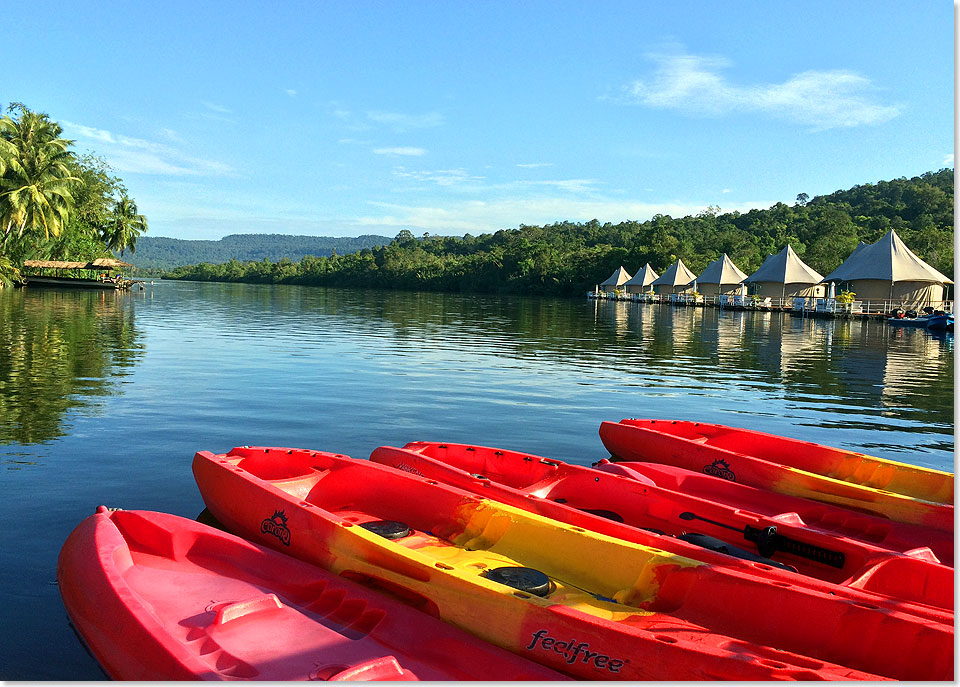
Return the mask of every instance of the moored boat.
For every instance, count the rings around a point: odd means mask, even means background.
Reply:
[[[893,326],[909,327],[926,328],[931,318],[927,316],[920,316],[918,317],[891,317],[887,318],[887,323]]]
[[[119,680],[336,680],[560,680],[562,675],[483,642],[436,619],[323,570],[200,523],[173,515],[143,511],[110,511],[103,507],[79,524],[64,543],[58,562],[58,580],[63,601],[77,630],[110,677]]]
[[[194,458],[194,475],[209,511],[230,530],[346,576],[389,591],[477,636],[579,678],[598,679],[868,679],[872,676],[911,679],[943,679],[952,674],[952,627],[866,604],[840,603],[831,595],[805,591],[802,596],[790,585],[755,584],[746,602],[736,581],[715,566],[557,522],[398,469],[325,452],[296,449],[240,447],[220,456],[201,450]],[[894,636],[900,652],[880,650]]]
[[[624,419],[618,423],[602,422],[599,432],[602,442],[615,460],[669,464],[735,482],[786,494],[827,502],[953,533],[953,474],[873,457],[855,452],[756,431],[706,423],[647,419]]]
[[[800,587],[810,588],[857,602],[905,611],[941,622],[953,624],[953,537],[937,530],[899,523],[829,505],[716,480],[698,473],[660,465],[600,461],[599,470],[505,449],[449,443],[410,442],[404,448],[380,447],[373,451],[370,460],[433,479],[576,526],[703,561]]]
[[[927,329],[935,331],[940,331],[953,332],[954,328],[954,317],[953,313],[944,313],[942,314],[935,314],[928,317],[926,324]]]

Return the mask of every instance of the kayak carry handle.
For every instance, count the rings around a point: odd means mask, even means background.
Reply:
[[[270,593],[265,595],[246,600],[221,605],[217,608],[216,613],[212,626],[222,626],[235,620],[254,614],[278,610],[284,608],[276,594]]]
[[[404,676],[404,671],[402,667],[393,655],[374,658],[362,663],[345,668],[325,678],[328,681],[389,681],[402,680]]]

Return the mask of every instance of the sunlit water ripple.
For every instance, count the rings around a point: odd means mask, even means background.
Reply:
[[[193,517],[203,508],[189,466],[197,449],[224,451],[236,445],[302,446],[366,457],[373,448],[416,440],[440,440],[506,447],[587,464],[607,455],[596,433],[601,421],[635,416],[690,419],[748,427],[943,469],[953,470],[953,337],[890,327],[882,322],[810,320],[777,313],[745,313],[597,301],[374,292],[266,286],[162,282],[128,294],[0,289],[0,467],[4,488],[2,537],[0,675],[4,679],[96,679],[102,676],[71,633],[54,583],[56,556],[67,533],[99,504],[160,510]]]

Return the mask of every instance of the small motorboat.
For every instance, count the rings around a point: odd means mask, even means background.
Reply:
[[[921,316],[919,317],[891,317],[887,318],[887,323],[894,326],[924,328],[927,328],[931,318],[927,316]]]
[[[936,314],[932,315],[927,318],[926,326],[928,330],[939,331],[953,332],[954,328],[954,317],[953,313],[944,313],[942,314]]]

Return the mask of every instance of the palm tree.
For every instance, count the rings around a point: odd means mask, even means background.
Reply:
[[[58,236],[67,222],[72,205],[71,188],[80,180],[70,172],[73,155],[68,149],[72,141],[61,138],[62,128],[44,114],[31,111],[21,104],[15,104],[11,109],[19,108],[21,114],[16,119],[8,115],[0,118],[0,226],[0,243],[6,243],[10,238],[20,239],[26,234],[38,235],[42,232],[44,239]]]
[[[4,286],[11,286],[20,280],[20,272],[15,266],[12,260],[3,255],[0,255],[0,289]]]
[[[102,236],[111,250],[119,250],[121,257],[127,248],[134,254],[136,241],[139,236],[147,231],[147,220],[145,216],[138,213],[138,209],[136,203],[124,194],[115,204],[112,216],[107,222]]]

